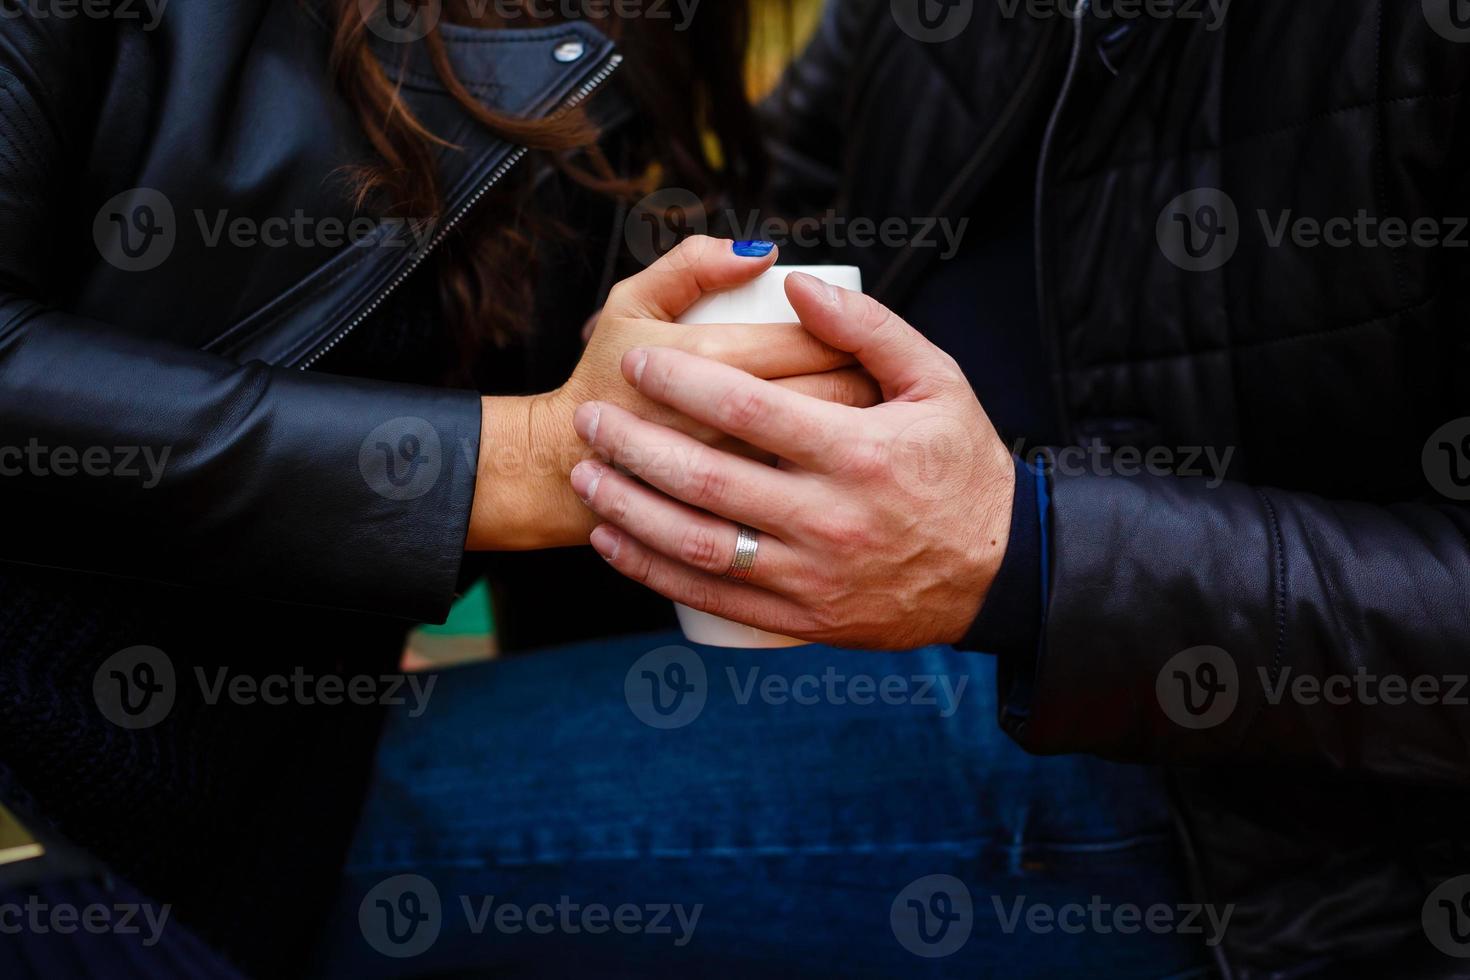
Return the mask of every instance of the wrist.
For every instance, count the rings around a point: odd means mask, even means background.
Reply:
[[[591,516],[571,489],[568,475],[575,463],[589,454],[571,426],[572,407],[561,390],[529,397],[483,397],[481,435],[476,487],[466,547],[476,551],[520,551],[582,544],[592,526]]]
[[[1045,563],[1045,550],[1036,474],[1017,456],[1012,462],[1014,480],[1005,553],[1000,567],[989,581],[976,616],[957,645],[962,649],[996,654],[1002,657],[1025,656],[1033,653],[1039,640],[1044,611],[1042,582]]]
[[[989,504],[984,510],[986,518],[981,525],[986,529],[988,546],[982,546],[983,555],[982,564],[987,591],[999,574],[1009,553],[1016,524],[1016,507],[1018,491],[1022,490],[1022,474],[1025,468],[1016,457],[1003,447],[996,447],[997,456],[993,466],[996,480],[984,498]]]
[[[988,601],[998,583],[1003,580],[1007,564],[1012,563],[1017,543],[1017,500],[1021,486],[1016,459],[1002,447],[997,447],[997,456],[987,467],[983,485],[971,496],[975,506],[965,522],[971,530],[965,552],[966,560],[955,581],[966,583],[965,590],[968,601],[957,606],[955,619],[948,623],[940,642],[959,643],[968,634],[985,607],[994,605]]]

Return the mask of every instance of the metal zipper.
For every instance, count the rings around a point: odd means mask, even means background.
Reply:
[[[299,365],[299,370],[308,370],[337,346],[371,315],[412,275],[485,195],[492,189],[524,158],[528,151],[527,147],[516,147],[494,170],[483,185],[440,228],[424,249],[365,307],[353,319],[325,344]],[[557,107],[557,113],[573,109],[587,98],[617,70],[623,59],[622,54],[613,54],[586,82]]]
[[[1037,168],[1033,232],[1036,279],[1038,324],[1053,375],[1053,394],[1056,401],[1057,424],[1069,430],[1068,414],[1061,376],[1059,342],[1050,320],[1045,276],[1046,270],[1043,231],[1043,210],[1046,206],[1045,187],[1053,139],[1077,73],[1083,42],[1086,16],[1090,7],[1090,0],[1080,0],[1074,19],[1073,43],[1066,74],[1043,136]],[[1064,431],[1064,435],[1070,438],[1071,431]]]

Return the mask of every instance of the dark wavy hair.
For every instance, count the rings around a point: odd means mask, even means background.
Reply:
[[[456,77],[437,23],[421,42],[448,93],[482,126],[507,140],[539,152],[572,179],[601,193],[633,197],[661,185],[683,187],[707,199],[721,194],[740,201],[759,192],[767,166],[744,78],[753,20],[748,0],[716,0],[698,5],[686,26],[669,18],[618,18],[603,0],[574,0],[560,4],[610,35],[627,57],[620,78],[641,116],[643,137],[627,174],[615,171],[598,147],[599,134],[583,106],[543,119],[516,118],[487,109]],[[436,180],[435,155],[457,150],[415,118],[369,43],[368,18],[390,0],[337,0],[332,62],[338,87],[354,109],[377,158],[348,169],[357,206],[363,210],[420,217],[441,215],[444,203]],[[462,224],[438,261],[440,302],[466,366],[487,345],[502,345],[530,328],[534,315],[534,272],[539,244],[560,230],[509,186],[480,204],[475,219]],[[454,22],[473,23],[468,2],[449,0],[443,13]],[[501,26],[544,26],[546,22],[523,12]],[[497,0],[497,11],[518,10],[520,4]]]

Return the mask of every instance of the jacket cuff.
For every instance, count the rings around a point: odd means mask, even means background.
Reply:
[[[963,650],[996,654],[1003,659],[1018,657],[1033,658],[1042,633],[1042,532],[1035,473],[1018,457],[1013,457],[1016,471],[1011,523],[1006,553],[977,618],[957,647]]]
[[[287,543],[271,557],[292,562],[297,600],[427,623],[443,623],[456,598],[478,468],[482,400],[474,393],[283,371],[274,373],[275,417],[296,423],[279,426],[274,452],[278,460],[312,460],[308,476],[299,489],[311,491],[286,512],[264,492],[253,497],[272,504],[261,518],[263,538]],[[256,568],[251,581],[271,581],[264,568]]]

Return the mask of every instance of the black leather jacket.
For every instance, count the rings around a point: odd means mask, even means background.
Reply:
[[[408,376],[364,341],[411,333],[406,322],[432,308],[435,282],[411,274],[492,183],[528,161],[467,118],[421,62],[384,57],[417,115],[455,146],[437,160],[448,217],[428,230],[354,220],[342,169],[370,152],[329,71],[330,30],[308,3],[193,0],[171,4],[153,30],[101,3],[48,18],[6,9],[0,21],[0,778],[0,798],[20,803],[144,892],[177,905],[179,919],[262,976],[301,971],[340,871],[382,715],[378,705],[210,705],[194,673],[370,678],[395,669],[409,622],[442,620],[457,590],[478,454],[481,403],[477,393],[328,375],[316,369],[350,351],[375,376]],[[608,39],[586,24],[513,32],[443,29],[459,76],[479,97],[508,112],[537,115],[591,96],[619,62]],[[170,658],[177,696],[165,720],[148,728],[120,728],[101,714],[93,681],[117,650],[153,646]]]
[[[105,448],[118,473],[111,479],[58,479],[12,457],[4,483],[9,515],[1,558],[431,621],[442,620],[454,595],[475,478],[481,408],[475,394],[326,377],[305,370],[381,306],[489,186],[517,163],[524,152],[492,138],[470,120],[417,62],[406,67],[402,91],[426,124],[462,149],[440,156],[447,217],[428,229],[391,222],[356,226],[340,168],[367,154],[356,120],[334,90],[326,60],[329,35],[308,4],[192,2],[172,6],[152,33],[132,22],[102,18],[7,18],[0,36],[0,216],[0,447]],[[585,24],[495,35],[446,28],[462,80],[498,109],[534,115],[586,98],[617,65],[609,41]],[[155,481],[143,465],[147,453],[166,462]],[[395,459],[391,473],[370,457],[382,451]],[[231,228],[243,218],[252,222],[242,240]]]
[[[1355,0],[1234,0],[1222,25],[1189,18],[1027,17],[1024,4],[927,5],[971,21],[951,39],[929,44],[902,30],[889,0],[840,0],[770,106],[787,207],[857,217],[967,217],[980,192],[1034,194],[1041,330],[1060,416],[1076,444],[1102,444],[1116,454],[1057,468],[1053,478],[1049,597],[1042,650],[1033,671],[1002,663],[1003,723],[1029,750],[1172,764],[1184,838],[1202,899],[1237,905],[1220,966],[1242,978],[1382,958],[1397,976],[1451,972],[1455,963],[1425,942],[1420,909],[1439,882],[1470,872],[1465,815],[1470,763],[1470,493],[1462,493],[1470,457],[1446,460],[1442,426],[1470,416],[1470,233],[1470,135],[1465,106],[1470,47],[1435,32],[1422,4]],[[1171,200],[1198,187],[1233,201],[1238,232],[1233,258],[1209,268],[1184,269],[1160,243]],[[1435,219],[1457,247],[1310,246],[1268,235],[1288,209],[1295,217]],[[899,304],[938,250],[877,244],[847,251],[883,300]],[[1111,472],[1119,448],[1162,448],[1177,469],[1193,450],[1232,451],[1225,481]],[[989,183],[1028,132],[1046,130],[1034,186],[995,189]],[[1438,696],[1399,704],[1357,693],[1357,676],[1434,679]],[[1347,698],[1277,696],[1279,683],[1302,677],[1354,686]],[[1179,715],[1185,694],[1214,716]],[[1182,663],[1172,658],[1196,647],[1219,648]]]

